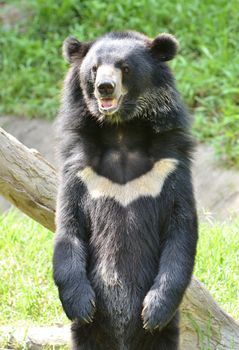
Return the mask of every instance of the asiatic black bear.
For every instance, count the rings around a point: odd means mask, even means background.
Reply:
[[[59,289],[59,295],[66,314],[72,321],[73,349],[148,350],[177,350],[179,341],[179,305],[191,278],[195,257],[197,238],[197,219],[191,177],[191,155],[193,147],[187,113],[176,89],[173,76],[165,61],[171,60],[177,52],[177,40],[169,34],[162,34],[152,40],[137,32],[112,32],[91,42],[82,43],[74,38],[68,38],[63,45],[64,55],[71,64],[65,81],[59,118],[60,160],[60,183],[57,204],[57,233],[55,241],[53,264],[55,282]]]

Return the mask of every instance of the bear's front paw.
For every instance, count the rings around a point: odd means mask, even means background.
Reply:
[[[60,293],[60,298],[65,312],[67,316],[70,320],[79,320],[83,324],[92,322],[95,311],[95,293],[92,288],[89,282],[85,282],[82,284],[74,288],[68,289],[64,288]]]
[[[153,290],[150,290],[147,294],[143,302],[143,308],[142,312],[143,326],[146,330],[148,330],[152,332],[157,329],[158,330],[160,330],[166,326],[170,319],[170,316],[168,312],[165,304],[160,297],[159,293],[158,293],[157,289]]]

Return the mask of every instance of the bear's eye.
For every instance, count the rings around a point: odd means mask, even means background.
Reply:
[[[127,65],[123,65],[122,70],[124,74],[128,74],[129,72],[129,66]]]
[[[97,72],[97,66],[95,64],[92,68],[92,72],[95,73]]]

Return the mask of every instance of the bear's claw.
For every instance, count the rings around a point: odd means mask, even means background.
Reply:
[[[65,312],[67,316],[70,320],[79,320],[82,324],[87,323],[85,324],[92,323],[96,307],[95,300],[95,294],[89,282],[81,285],[76,288],[68,290],[64,289],[60,294],[60,298]]]

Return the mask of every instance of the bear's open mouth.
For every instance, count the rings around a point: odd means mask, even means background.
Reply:
[[[106,98],[97,98],[100,111],[101,112],[104,114],[112,114],[116,112],[119,108],[122,100],[122,96],[121,95],[118,99],[114,97]]]

